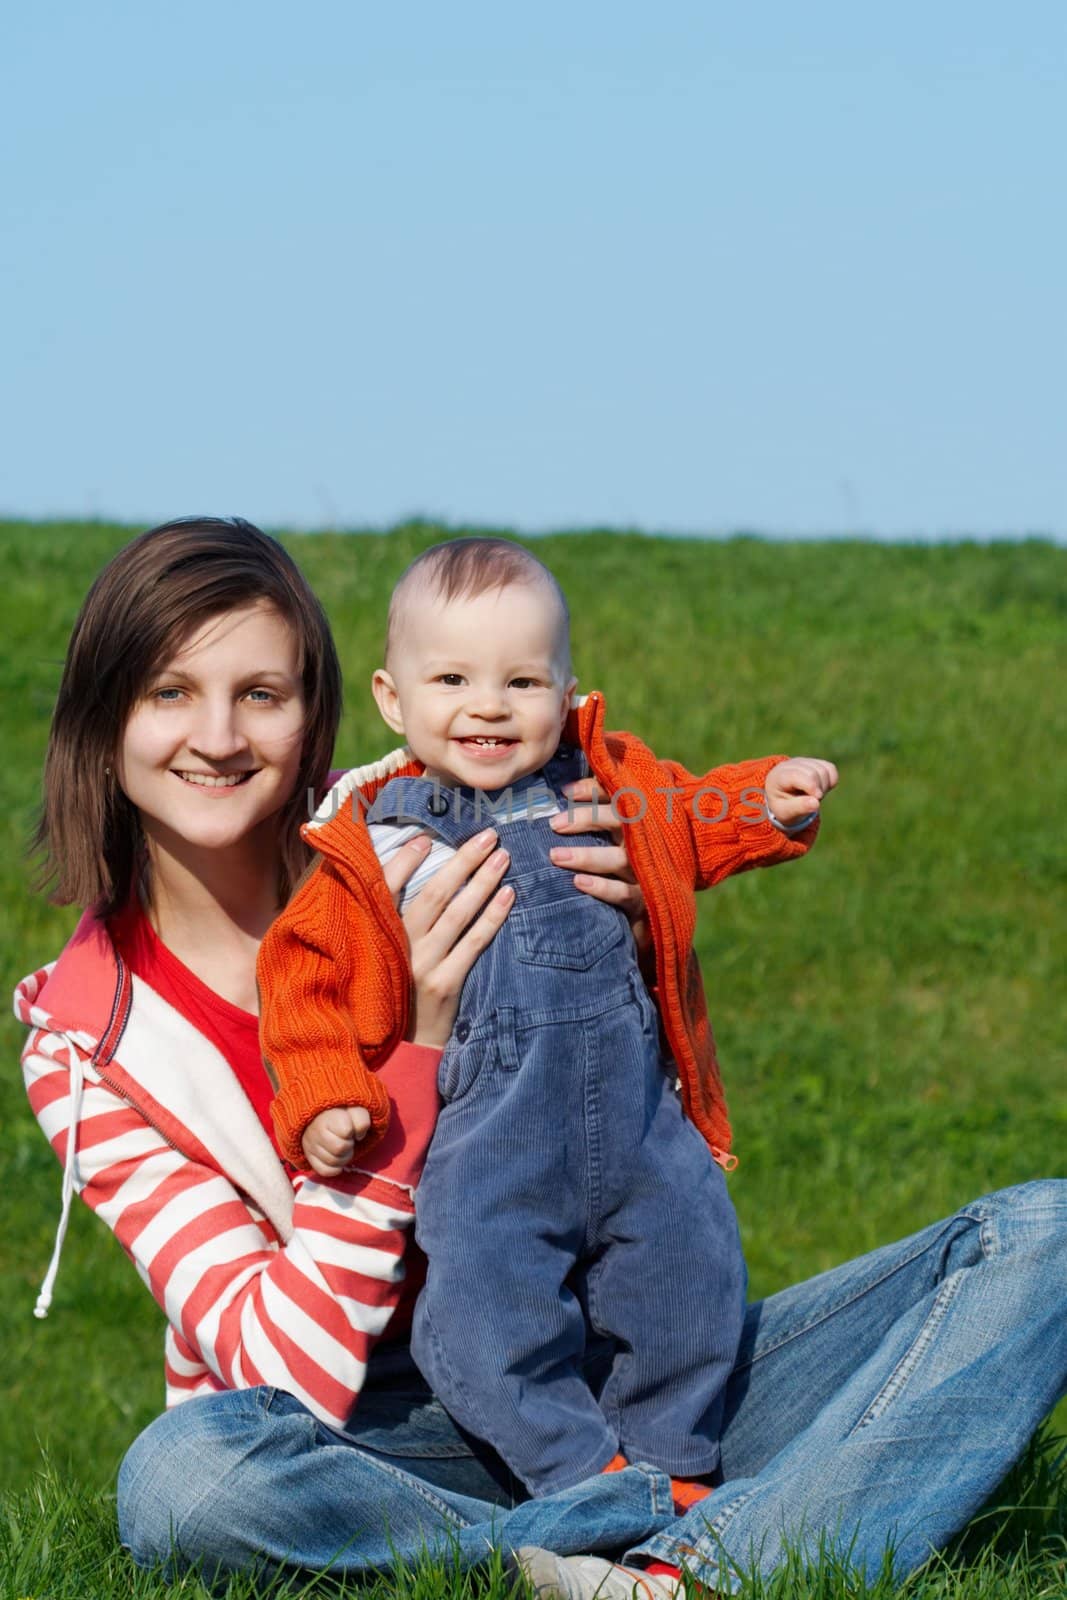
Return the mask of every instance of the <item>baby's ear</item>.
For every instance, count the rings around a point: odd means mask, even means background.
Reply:
[[[578,679],[572,676],[567,684],[563,694],[561,706],[561,731],[565,724],[568,715],[572,707],[574,696],[578,683]]]
[[[403,735],[405,731],[397,688],[390,674],[383,668],[375,671],[372,677],[372,692],[383,719],[394,732]]]

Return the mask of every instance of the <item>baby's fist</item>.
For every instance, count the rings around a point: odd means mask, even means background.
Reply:
[[[370,1127],[370,1113],[363,1106],[331,1108],[319,1113],[308,1125],[302,1137],[302,1147],[308,1166],[321,1177],[334,1177],[343,1172],[353,1158],[356,1144],[365,1137]]]
[[[832,762],[818,758],[792,758],[777,764],[767,776],[764,786],[766,804],[777,821],[788,827],[819,811],[823,797],[838,784],[838,770]]]

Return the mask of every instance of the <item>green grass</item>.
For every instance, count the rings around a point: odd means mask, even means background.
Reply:
[[[742,1165],[731,1179],[757,1296],[919,1227],[986,1189],[1063,1172],[1067,1128],[1063,900],[1067,865],[1057,813],[1067,777],[1067,552],[1043,543],[945,546],[678,541],[602,533],[544,538],[537,547],[567,589],[574,615],[574,655],[582,686],[604,689],[612,721],[694,767],[775,751],[832,756],[843,775],[812,858],[787,870],[748,874],[704,898],[698,941]],[[5,1197],[0,1474],[12,1492],[8,1528],[26,1554],[55,1522],[51,1553],[19,1569],[0,1557],[0,1573],[23,1571],[11,1594],[142,1593],[113,1544],[109,1494],[124,1446],[162,1405],[161,1315],[105,1230],[76,1208],[50,1318],[36,1323],[31,1311],[58,1215],[59,1171],[25,1107],[15,1066],[22,1030],[8,1017],[4,1039],[10,1069],[0,1081],[0,1145]],[[47,725],[67,635],[90,578],[131,532],[98,524],[0,524],[0,680],[3,987],[57,952],[75,919],[30,894],[22,848],[32,820]],[[382,535],[300,535],[288,541],[330,611],[349,689],[338,762],[364,760],[391,744],[368,697],[392,579],[439,531],[417,524]],[[930,1572],[914,1594],[1063,1595],[1064,1473],[1049,1475],[1043,1554],[1019,1554],[1017,1517],[998,1546],[968,1545],[952,1570]],[[85,1583],[64,1587],[58,1548],[85,1550]],[[838,1597],[853,1592],[827,1578],[787,1592]],[[1035,1493],[1034,1464],[1016,1497]],[[55,1479],[40,1479],[43,1446]]]

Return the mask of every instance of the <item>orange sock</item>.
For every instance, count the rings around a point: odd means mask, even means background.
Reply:
[[[683,1576],[680,1568],[671,1564],[660,1561],[653,1561],[646,1564],[643,1570],[647,1573],[680,1581]]]
[[[690,1509],[709,1495],[712,1491],[707,1485],[698,1480],[672,1477],[670,1481],[673,1501],[675,1509],[680,1515]]]
[[[691,1600],[726,1600],[725,1595],[720,1595],[717,1589],[709,1589],[693,1578],[689,1578],[688,1587],[685,1587],[685,1575],[679,1566],[673,1566],[668,1562],[650,1562],[640,1570],[656,1578],[664,1578],[678,1585],[678,1596],[688,1594]]]
[[[604,1474],[616,1472],[626,1469],[630,1464],[624,1455],[618,1453],[611,1458],[600,1471]]]

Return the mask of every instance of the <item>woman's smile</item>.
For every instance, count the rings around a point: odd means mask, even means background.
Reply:
[[[175,776],[190,785],[203,788],[211,793],[225,793],[245,783],[256,774],[252,770],[230,774],[217,774],[178,770],[172,769]]]

